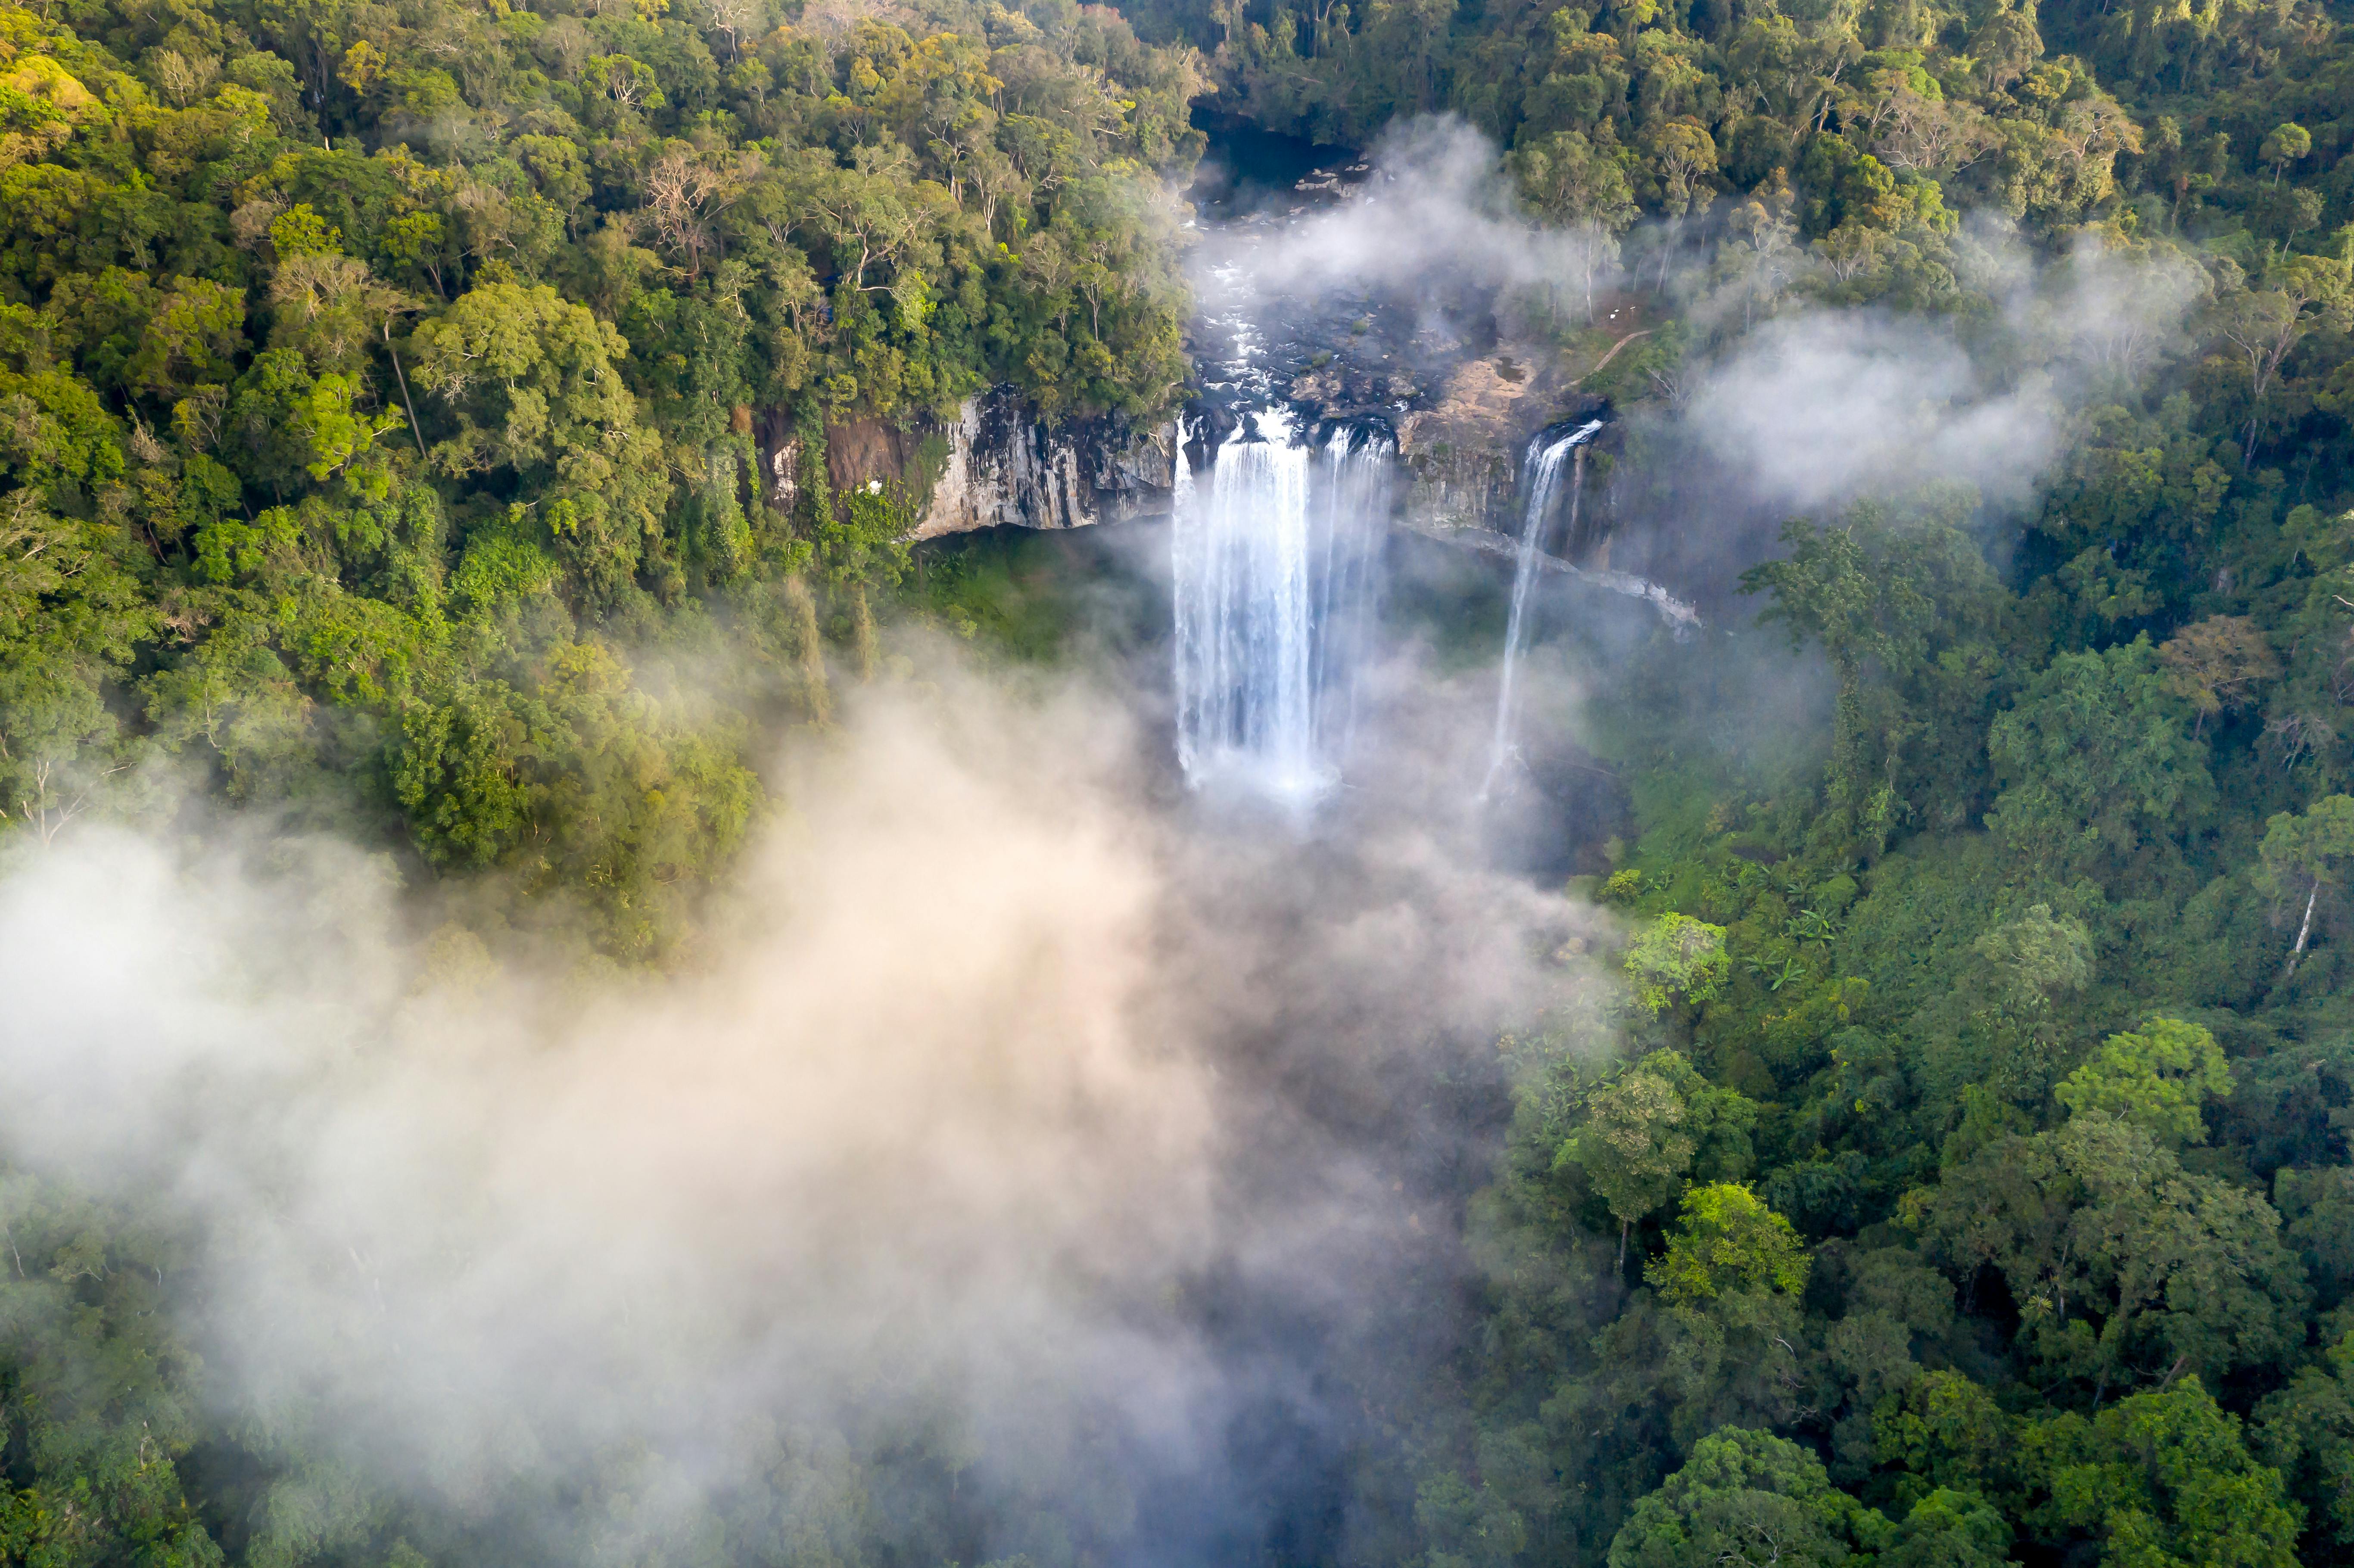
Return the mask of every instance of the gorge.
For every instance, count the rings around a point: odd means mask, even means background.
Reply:
[[[1464,323],[1437,332],[1392,286],[1331,276],[1308,295],[1264,284],[1257,258],[1301,242],[1300,222],[1426,173],[1377,160],[1310,166],[1287,185],[1222,168],[1214,159],[1197,249],[1193,410],[1154,428],[1101,417],[1048,423],[1008,387],[966,401],[956,423],[907,433],[827,431],[832,483],[844,489],[881,478],[909,495],[914,543],[985,529],[1161,524],[1170,528],[1177,759],[1193,782],[1242,780],[1296,803],[1311,800],[1341,778],[1355,714],[1359,666],[1378,642],[1381,594],[1393,530],[1512,562],[1492,753],[1480,796],[1492,790],[1512,749],[1515,681],[1532,592],[1549,575],[1649,602],[1680,636],[1698,626],[1697,612],[1664,587],[1607,567],[1610,524],[1585,513],[1585,446],[1606,427],[1606,408],[1528,433],[1522,427],[1553,411],[1507,346],[1471,355],[1464,334],[1494,336],[1485,294],[1474,288],[1456,302]],[[797,501],[795,442],[769,446],[770,503],[789,508]],[[1261,135],[1252,143],[1260,159],[1288,178],[1315,149]]]
[[[0,6],[0,1568],[2354,1568],[2354,19],[2342,0],[2191,7],[2047,0],[1461,5],[1377,0],[52,0]]]

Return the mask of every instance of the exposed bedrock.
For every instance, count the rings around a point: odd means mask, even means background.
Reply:
[[[906,429],[868,418],[827,426],[828,482],[838,493],[880,479],[904,486],[918,520],[909,537],[917,540],[1000,525],[1055,529],[1169,515],[1176,424],[1140,427],[1116,417],[1069,418],[1049,425],[1013,387],[1001,387],[964,401],[953,422],[921,421]],[[762,444],[771,504],[787,507],[796,499],[801,457],[798,440],[776,419]]]
[[[909,537],[918,540],[1002,525],[1053,529],[1164,518],[1171,513],[1179,420],[1144,427],[1117,417],[1073,418],[1049,423],[1015,388],[1003,387],[965,400],[953,422],[918,421],[905,429],[871,418],[827,426],[828,482],[837,493],[879,480],[904,487],[917,520]],[[1297,379],[1287,400],[1299,429],[1322,431],[1340,425],[1378,424],[1394,436],[1402,479],[1392,524],[1471,549],[1509,554],[1522,522],[1520,457],[1531,436],[1553,422],[1606,415],[1605,405],[1537,366],[1540,356],[1503,345],[1489,355],[1463,359],[1426,387],[1409,389],[1353,373],[1345,355]],[[1596,464],[1586,494],[1590,518],[1577,538],[1547,536],[1543,553],[1606,578],[1616,431],[1614,428],[1595,440]],[[788,508],[796,498],[801,463],[799,442],[779,414],[762,428],[762,456],[772,504]],[[1235,411],[1211,400],[1189,408],[1182,420],[1197,472],[1237,422]],[[1409,391],[1414,395],[1382,405],[1374,394]]]

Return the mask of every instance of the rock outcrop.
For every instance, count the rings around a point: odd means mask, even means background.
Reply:
[[[1490,355],[1465,360],[1451,371],[1430,407],[1414,409],[1397,422],[1400,455],[1413,480],[1405,512],[1429,527],[1492,529],[1517,535],[1520,523],[1520,465],[1528,440],[1545,425],[1603,412],[1603,400],[1580,395],[1543,366],[1542,355],[1509,346]],[[1597,512],[1605,503],[1596,494]]]
[[[1143,429],[1114,418],[1076,418],[1048,426],[1015,389],[1002,387],[964,402],[955,421],[901,429],[868,419],[828,427],[827,481],[837,493],[879,479],[904,486],[916,511],[913,541],[999,526],[1057,529],[1168,517],[1180,428],[1172,421]],[[1519,528],[1519,460],[1529,435],[1567,405],[1597,409],[1602,406],[1524,368],[1528,360],[1507,351],[1458,365],[1433,405],[1410,410],[1394,427],[1410,488],[1394,524],[1425,537],[1511,559]],[[1607,531],[1597,552],[1575,561],[1546,556],[1541,565],[1613,591],[1649,600],[1680,632],[1698,624],[1692,608],[1641,578],[1607,570]],[[801,453],[778,416],[762,440],[772,505],[790,510],[797,497]],[[1234,421],[1225,409],[1204,405],[1194,425],[1194,463],[1204,464]]]
[[[942,430],[948,447],[912,537],[918,539],[999,525],[1057,529],[1168,515],[1173,487],[1174,423],[1143,431],[1112,418],[1076,419],[1047,427],[1011,387],[964,402],[958,420]]]
[[[1002,525],[1055,529],[1168,516],[1173,490],[1174,422],[1143,429],[1114,418],[1073,418],[1051,426],[1011,387],[965,400],[952,423],[919,422],[905,429],[868,418],[827,426],[827,483],[839,493],[879,479],[903,487],[917,520],[908,537],[917,540]],[[770,505],[789,512],[799,496],[802,455],[800,442],[779,415],[771,417],[761,443]]]

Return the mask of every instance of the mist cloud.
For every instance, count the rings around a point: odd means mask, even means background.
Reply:
[[[1337,289],[1408,290],[1437,279],[1502,288],[1563,282],[1570,273],[1571,237],[1538,227],[1522,215],[1494,142],[1452,115],[1401,121],[1385,132],[1368,155],[1371,175],[1335,204],[1307,208],[1278,228],[1248,227],[1211,234],[1199,252],[1197,276],[1229,267],[1246,270],[1251,285],[1266,294],[1307,295]]]
[[[1985,307],[1950,314],[1809,303],[1805,285],[1821,268],[1800,249],[1776,314],[1710,343],[1706,324],[1724,314],[1700,272],[1670,268],[1658,286],[1636,290],[1647,308],[1689,314],[1703,330],[1669,388],[1673,445],[1706,452],[1744,503],[1772,509],[1817,509],[1937,481],[1963,481],[2001,506],[2028,503],[2060,455],[2071,416],[2092,401],[2129,392],[2166,356],[2182,347],[2184,315],[2207,285],[2198,268],[2179,259],[2108,253],[2089,237],[2058,260],[2032,254],[1999,214],[1970,214],[1952,241],[1956,274]],[[1275,300],[1358,290],[1408,302],[1457,287],[1488,291],[1499,307],[1513,290],[1577,288],[1593,251],[1576,234],[1532,224],[1519,205],[1496,144],[1459,120],[1442,116],[1396,123],[1368,154],[1372,174],[1336,203],[1210,237],[1196,261],[1204,293],[1248,313]],[[1707,230],[1697,216],[1677,236],[1688,245]],[[1600,286],[1628,286],[1627,275],[1605,265]],[[1637,234],[1628,243],[1642,249],[1663,237]]]
[[[2182,346],[2184,316],[2205,285],[2203,275],[2187,262],[2119,257],[2087,239],[2057,263],[2028,254],[2005,225],[1978,220],[1958,239],[1964,281],[1992,301],[1992,316],[1964,321],[1871,309],[1806,308],[1763,323],[1700,367],[1680,409],[1687,435],[1746,480],[1758,501],[1792,510],[1825,508],[1861,494],[1894,493],[1934,481],[1963,481],[1998,505],[2026,505],[2065,450],[2073,414],[2097,399],[2128,395],[2162,357]]]
[[[384,862],[332,842],[271,842],[227,829],[198,848],[95,831],[17,855],[0,886],[0,1137],[19,1166],[133,1200],[162,1191],[164,1217],[202,1235],[191,1286],[217,1386],[239,1415],[397,1480],[432,1507],[491,1514],[617,1452],[661,1456],[620,1528],[654,1537],[704,1499],[833,1432],[964,1455],[976,1493],[1002,1499],[1005,1551],[1023,1549],[1016,1499],[1139,1494],[1154,1477],[1198,1477],[1205,1516],[1224,1505],[1219,1436],[1238,1404],[1303,1370],[1235,1360],[1188,1304],[1211,1277],[1331,1315],[1430,1236],[1402,1165],[1373,1139],[1391,1091],[1431,1071],[1433,1041],[1496,1029],[1564,983],[1545,956],[1584,916],[1558,899],[1473,870],[1394,821],[1362,847],[1180,825],[1121,703],[1078,688],[1011,698],[943,666],[936,687],[875,695],[835,742],[798,760],[787,812],[757,849],[689,973],[640,982],[511,958],[500,968],[462,931],[419,933]]]
[[[2062,434],[2062,409],[2045,380],[2009,388],[1988,386],[1963,347],[1939,329],[1872,313],[1812,313],[1763,323],[1727,359],[1706,371],[1682,412],[1691,434],[1744,478],[1757,500],[1786,508],[1812,509],[1867,491],[1897,489],[1935,479],[1967,479],[1992,496],[2023,500],[2052,460]]]

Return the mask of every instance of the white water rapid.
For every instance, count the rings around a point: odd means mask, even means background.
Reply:
[[[1516,678],[1530,593],[1536,575],[1542,535],[1557,490],[1562,467],[1575,453],[1577,485],[1582,490],[1583,446],[1603,428],[1603,420],[1594,419],[1539,448],[1533,444],[1525,463],[1526,503],[1510,606],[1490,765],[1480,789],[1479,800],[1488,799],[1517,747]],[[1573,493],[1573,508],[1580,497]]]
[[[1204,475],[1194,475],[1181,443],[1175,478],[1173,545],[1178,753],[1190,782],[1233,781],[1284,800],[1310,801],[1337,782],[1353,724],[1357,674],[1377,606],[1390,441],[1342,426],[1316,452],[1286,406],[1255,408],[1214,450]]]

